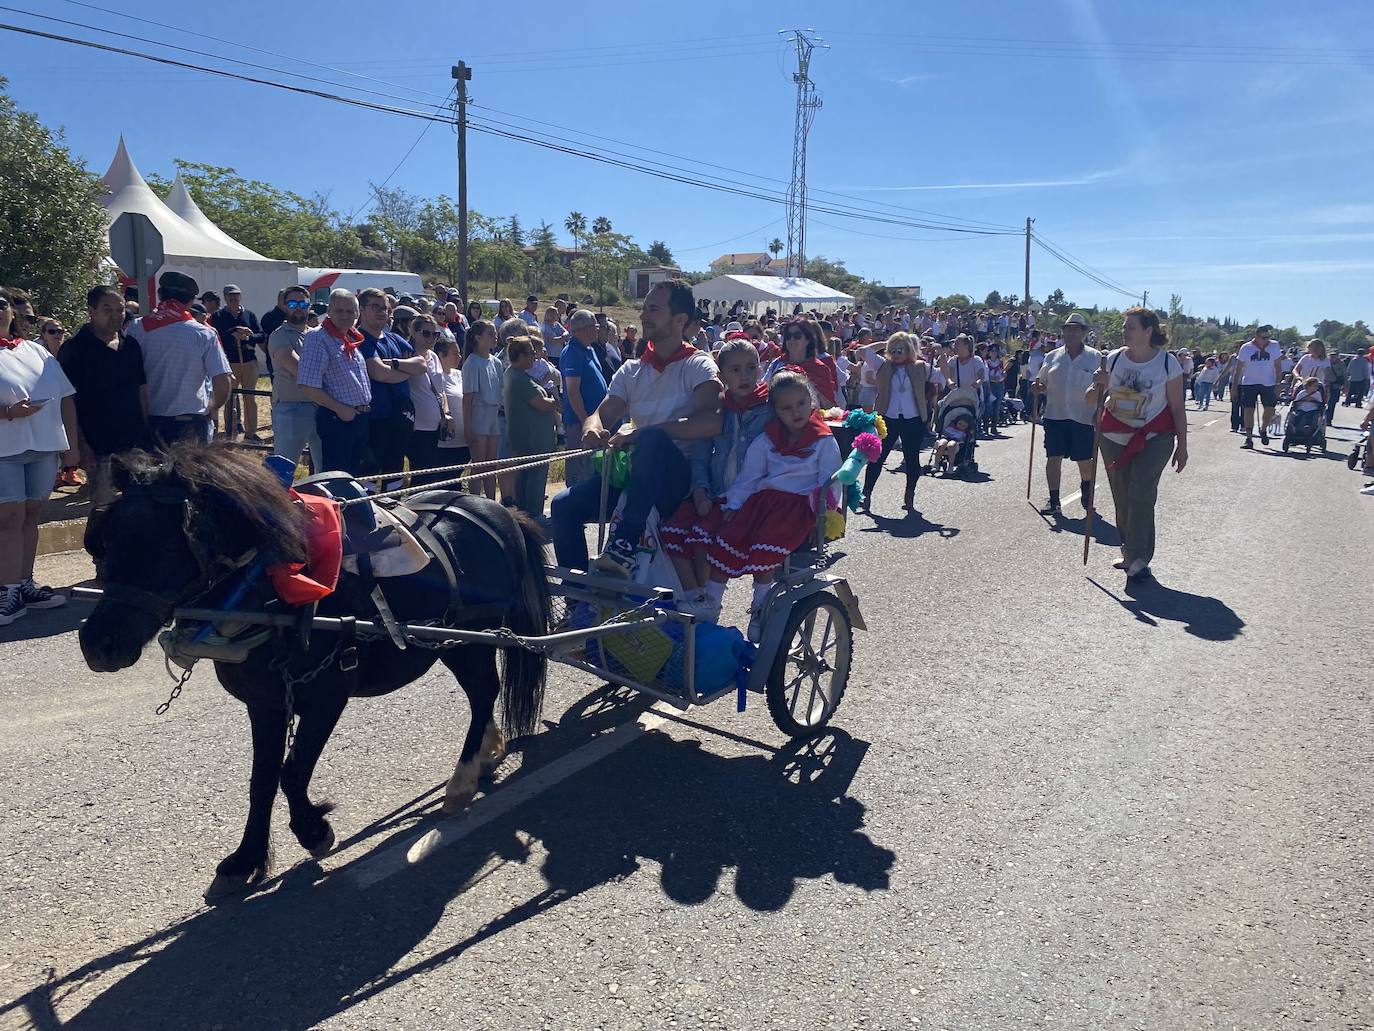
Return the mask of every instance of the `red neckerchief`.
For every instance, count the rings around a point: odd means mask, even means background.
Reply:
[[[1129,433],[1130,437],[1121,454],[1116,461],[1107,465],[1109,470],[1124,468],[1139,453],[1145,449],[1147,435],[1153,433],[1176,432],[1172,410],[1167,406],[1146,424],[1138,428],[1131,427],[1117,418],[1109,410],[1103,409],[1101,420],[1101,428],[1103,432],[1119,433]]]
[[[321,321],[321,327],[333,338],[341,342],[344,352],[351,355],[363,340],[363,334],[355,328],[351,329],[345,334],[334,324],[327,314]]]
[[[835,367],[820,357],[816,356],[799,363],[787,361],[783,368],[801,373],[815,386],[823,401],[828,405],[833,403],[838,390],[838,377]]]
[[[155,310],[148,315],[143,317],[142,324],[145,330],[152,331],[179,322],[192,321],[194,317],[188,307],[182,303],[174,300],[166,299],[159,302]]]
[[[820,438],[832,436],[832,432],[818,411],[813,410],[808,421],[803,427],[796,441],[789,443],[787,439],[787,431],[778,419],[771,419],[764,428],[778,455],[791,457],[808,457],[812,452],[812,447]]]
[[[0,350],[10,350],[16,348],[22,342],[23,338],[17,337],[11,339],[0,337]]]
[[[768,400],[768,384],[760,382],[742,401],[736,400],[728,389],[724,394],[724,404],[725,410],[739,414],[749,410],[762,404],[766,404]]]
[[[664,372],[668,365],[675,363],[697,353],[696,347],[684,341],[671,358],[665,359],[658,355],[653,341],[649,341],[646,345],[640,360],[648,364],[660,373]]]

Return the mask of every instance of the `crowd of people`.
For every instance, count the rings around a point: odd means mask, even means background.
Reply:
[[[1185,393],[1203,410],[1232,390],[1232,429],[1265,442],[1281,394],[1332,413],[1343,390],[1346,404],[1361,405],[1369,389],[1371,354],[1342,359],[1314,339],[1303,356],[1282,353],[1267,325],[1233,352],[1169,351],[1157,314],[1141,307],[1126,314],[1123,349],[1100,353],[1084,315],[1073,312],[1053,332],[1025,312],[841,308],[825,316],[797,308],[788,315],[698,304],[683,283],[659,283],[644,301],[641,332],[560,297],[545,306],[532,294],[518,312],[504,299],[494,313],[440,285],[432,297],[337,289],[320,305],[301,286],[286,286],[261,320],[233,284],[204,292],[192,278],[171,270],[160,277],[155,308],[141,316],[114,286],[95,286],[87,295],[88,321],[69,337],[61,322],[36,316],[24,291],[0,289],[0,625],[63,599],[32,581],[38,509],[55,484],[76,485],[83,468],[96,505],[114,496],[113,458],[125,450],[216,438],[262,444],[255,397],[261,353],[271,385],[271,450],[295,462],[375,479],[384,488],[452,480],[456,469],[504,460],[529,467],[473,479],[470,488],[519,508],[550,527],[559,564],[628,577],[651,511],[660,514],[662,543],[678,571],[684,607],[708,619],[718,612],[727,580],[748,574],[755,580],[754,616],[780,564],[814,525],[815,494],[842,460],[832,432],[836,409],[880,414],[888,427],[880,459],[869,464],[860,487],[866,509],[893,448],[903,449],[904,510],[915,511],[918,480],[1018,418],[1042,424],[1049,515],[1060,515],[1062,460],[1077,463],[1083,507],[1091,503],[1094,426],[1101,405],[1101,451],[1123,541],[1121,567],[1134,580],[1147,576],[1154,550],[1154,499],[1163,468],[1187,464]],[[589,559],[584,527],[599,517],[602,487],[588,450],[634,450],[629,481],[609,488],[610,504],[623,507],[602,555]],[[546,508],[549,466],[564,444],[563,487]],[[946,421],[939,415],[956,392],[977,402]]]

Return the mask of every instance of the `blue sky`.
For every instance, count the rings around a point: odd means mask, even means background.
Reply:
[[[855,205],[906,220],[926,218],[909,209],[1018,228],[1029,215],[1048,242],[1156,304],[1180,293],[1186,310],[1309,327],[1319,318],[1367,319],[1374,274],[1374,24],[1365,4],[1252,2],[1244,5],[1159,0],[1149,8],[1091,0],[943,5],[890,2],[759,4],[425,3],[195,3],[90,1],[178,28],[159,28],[61,0],[40,0],[30,10],[96,27],[83,32],[8,10],[0,20],[137,48],[101,29],[152,37],[199,52],[205,64],[230,51],[211,36],[316,62],[296,70],[343,84],[355,96],[369,89],[405,98],[378,101],[433,110],[450,86],[449,66],[461,57],[473,65],[473,117],[529,125],[531,119],[779,180],[757,184],[781,191],[790,172],[793,97],[791,49],[779,44],[778,28],[812,27],[831,45],[812,60],[823,101],[811,134],[809,184],[848,195],[813,200]],[[368,202],[368,180],[381,181],[420,134],[422,122],[6,33],[4,72],[17,103],[66,131],[73,150],[103,173],[122,130],[142,171],[168,174],[175,157],[221,165],[302,193],[323,192],[345,213]],[[721,252],[758,250],[785,229],[781,205],[699,190],[491,136],[472,136],[469,199],[475,211],[561,225],[569,210],[601,215],[642,243],[664,238],[684,268],[703,268]],[[812,213],[806,248],[889,284],[920,284],[926,294],[1022,292],[1022,237],[968,236]],[[391,182],[420,194],[455,193],[454,138],[448,126],[431,127]],[[1032,258],[1032,293],[1039,298],[1058,286],[1079,303],[1129,303],[1037,249]],[[536,124],[586,151],[653,156]],[[233,50],[247,60],[283,68],[280,57]]]

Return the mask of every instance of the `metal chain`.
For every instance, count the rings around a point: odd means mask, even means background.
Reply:
[[[180,695],[184,686],[192,676],[193,668],[187,668],[182,673],[178,681],[172,689],[168,698],[156,708],[155,715],[162,716],[168,711],[171,705]]]
[[[289,670],[290,656],[284,655],[269,662],[269,668],[277,670],[281,673],[284,685],[287,720],[287,756],[289,760],[293,750],[298,721],[295,710],[295,686],[309,684],[334,663],[339,653],[339,646],[337,642],[334,647],[317,666],[299,676],[292,675]]]
[[[418,492],[438,489],[467,482],[549,465],[561,459],[574,458],[593,453],[589,449],[579,452],[559,452],[541,458],[512,465],[517,459],[502,459],[503,468],[477,473],[467,472],[455,477],[435,482],[398,488],[388,491],[369,494],[359,498],[350,498],[339,503],[346,508],[351,506],[389,498],[398,498]]]
[[[362,481],[384,481],[421,473],[427,475],[465,470],[471,471],[496,466],[504,466],[519,459],[548,459],[555,462],[558,458],[577,458],[594,453],[594,449],[564,449],[546,453],[527,455],[481,462],[429,468],[418,470],[414,469],[391,473],[360,475],[353,478]]]

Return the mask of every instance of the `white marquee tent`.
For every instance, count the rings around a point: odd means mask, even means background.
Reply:
[[[220,291],[225,284],[234,283],[243,289],[245,306],[261,316],[275,305],[277,292],[283,287],[297,283],[297,263],[269,259],[236,242],[211,222],[197,207],[178,176],[166,203],[156,196],[132,162],[121,135],[116,155],[103,179],[107,192],[102,202],[111,224],[124,212],[144,214],[161,233],[166,261],[160,271],[177,270],[193,277],[202,290]]]
[[[854,297],[809,279],[742,275],[722,275],[692,287],[696,299],[729,305],[742,300],[754,314],[761,314],[763,308],[772,307],[781,315],[790,314],[796,304],[801,304],[807,310],[829,311],[841,305],[854,303]]]

